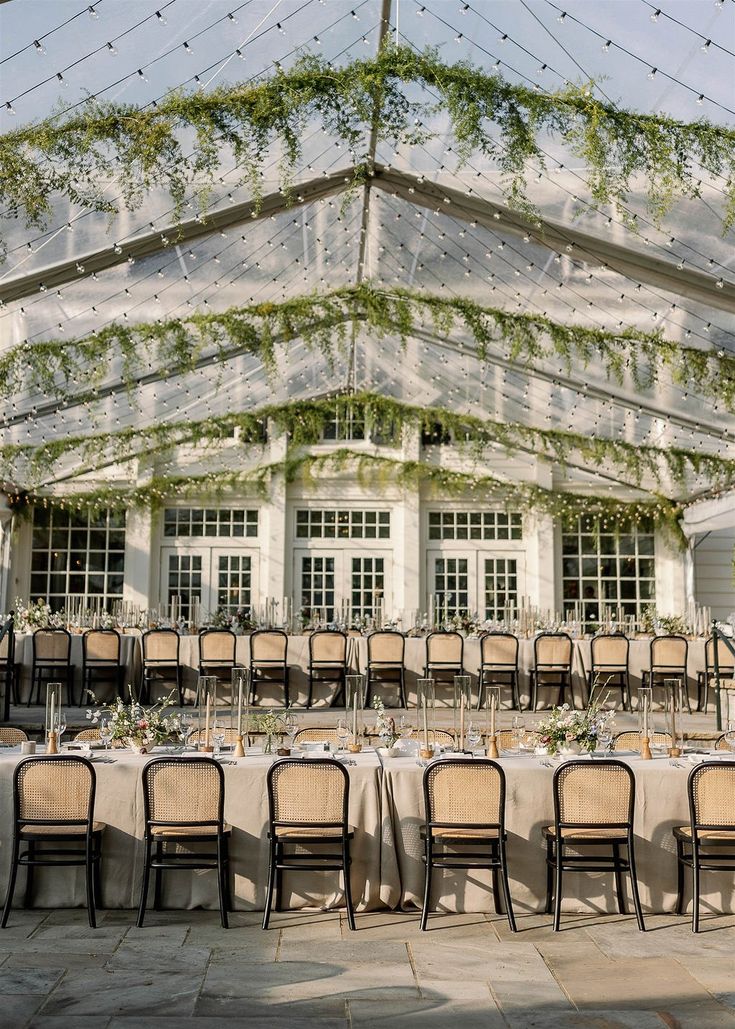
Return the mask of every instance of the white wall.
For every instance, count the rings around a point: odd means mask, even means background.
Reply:
[[[701,605],[711,607],[713,617],[726,618],[735,608],[735,586],[733,586],[733,553],[735,549],[735,528],[717,530],[696,538],[694,553],[694,579],[696,600]]]

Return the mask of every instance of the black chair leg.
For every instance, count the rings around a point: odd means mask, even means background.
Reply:
[[[101,879],[101,841],[98,840],[97,843],[93,871],[93,882],[96,907],[103,908],[102,898]]]
[[[137,928],[143,927],[149,887],[151,858],[151,847],[152,841],[146,837],[145,845],[144,866],[143,877],[137,922]]]
[[[308,692],[307,697],[306,708],[309,709],[312,707],[313,697],[313,683],[314,681],[312,672],[310,668],[309,672],[308,685]]]
[[[402,705],[404,709],[407,709],[408,707],[407,699],[405,689],[405,672],[402,666],[400,670],[399,685],[399,693]]]
[[[160,911],[162,906],[162,872],[160,868],[154,868],[154,911]],[[155,852],[155,860],[158,865],[163,861],[163,841],[156,841]]]
[[[20,841],[15,834],[13,842],[9,880],[5,902],[2,916],[1,927],[5,929],[10,914],[17,877],[19,850]]]
[[[271,908],[275,883],[276,865],[276,856],[275,841],[271,841],[269,857],[269,867],[267,888],[262,926],[263,930],[267,930],[269,926]]]
[[[431,839],[430,835],[427,833],[425,848],[425,883],[423,904],[420,925],[420,931],[426,930],[428,917],[431,892],[433,865],[433,859]]]
[[[694,933],[698,933],[700,929],[700,872],[698,848],[696,842],[692,841],[692,848],[693,893],[692,930]]]
[[[342,846],[343,873],[344,879],[344,888],[346,907],[347,912],[348,926],[351,931],[355,931],[356,929],[351,884],[351,862],[349,840],[347,837],[343,837]]]
[[[631,883],[631,888],[638,927],[641,932],[645,932],[645,925],[643,917],[638,885],[634,844],[632,833],[629,833],[627,846],[628,847],[629,872]]]
[[[221,920],[222,929],[229,929],[228,919],[227,902],[227,888],[225,882],[226,867],[224,857],[225,854],[223,841],[223,837],[218,834],[217,839],[217,868],[218,890]]]
[[[499,870],[498,865],[494,863],[492,867],[492,884],[494,903],[494,909],[496,914],[502,914],[499,891],[500,891],[499,874]],[[493,847],[493,852],[492,856],[494,861],[497,860],[497,855]]]
[[[620,914],[627,914],[626,907],[622,873],[620,865],[621,858],[620,851],[620,845],[613,842],[612,846],[615,865],[615,886],[618,910]]]
[[[90,928],[96,928],[96,914],[94,890],[94,845],[93,841],[90,837],[87,842],[86,851],[85,874],[85,882],[89,924]]]
[[[556,846],[555,877],[555,887],[554,908],[553,931],[560,931],[560,924],[562,897],[563,858],[562,853],[563,846],[560,839],[558,840]]]
[[[283,869],[279,866],[283,863],[284,857],[284,845],[276,842],[275,854],[276,852],[276,867],[275,890],[275,901],[274,905],[276,912],[282,911],[283,897]]]
[[[32,907],[34,876],[35,868],[30,862],[27,866],[26,884],[23,905],[26,909]],[[35,860],[36,854],[36,849],[34,841],[29,841],[27,856],[29,861]]]
[[[513,910],[508,877],[507,861],[505,841],[501,839],[499,845],[499,852],[501,868],[501,880],[504,897],[505,907],[509,925],[512,932],[517,932],[517,928]]]
[[[230,886],[230,870],[229,847],[229,836],[223,836],[224,868],[224,880],[226,908],[228,912],[233,910],[231,887]]]
[[[289,670],[287,666],[284,671],[284,690],[285,706],[288,707],[290,706],[289,688]]]

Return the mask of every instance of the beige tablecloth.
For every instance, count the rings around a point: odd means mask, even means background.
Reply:
[[[644,911],[673,912],[676,898],[676,860],[672,826],[689,822],[686,785],[691,766],[687,761],[674,768],[666,757],[648,762],[630,759],[636,779],[636,802],[635,829],[639,884]],[[541,836],[543,826],[553,824],[552,768],[542,766],[537,758],[513,756],[501,759],[507,782],[506,810],[510,887],[514,904],[518,912],[543,912],[545,897],[545,845]],[[398,864],[401,886],[400,907],[421,907],[424,882],[420,828],[424,819],[422,784],[423,771],[414,758],[396,758],[385,760],[383,779],[383,862],[386,868]],[[433,903],[438,911],[492,911],[493,904],[488,872],[437,871]],[[564,910],[615,912],[614,877],[611,873],[564,873]],[[704,873],[703,878],[703,910],[735,911],[735,886],[731,873]],[[386,880],[381,897],[386,904],[396,905],[392,882]]]
[[[138,903],[142,869],[144,823],[141,772],[147,758],[119,752],[109,764],[106,758],[94,760],[97,782],[95,817],[107,823],[103,845],[102,906],[110,908],[132,908]],[[266,834],[268,813],[266,771],[274,759],[264,755],[249,755],[235,764],[225,764],[225,818],[232,826],[231,855],[233,903],[236,909],[263,909],[265,896],[268,854]],[[355,903],[360,910],[379,908],[382,846],[380,837],[381,767],[375,752],[357,755],[357,764],[348,768],[350,779],[349,820],[356,827],[351,879]],[[177,908],[217,908],[217,888],[214,872],[164,872],[164,904]],[[321,906],[344,903],[338,872],[284,874],[284,903],[289,906]],[[84,869],[40,869],[36,875],[35,906],[60,907],[84,904]],[[5,896],[12,834],[12,776],[20,754],[16,751],[0,755],[0,898]],[[21,903],[25,881],[23,870],[19,875],[16,898]],[[398,882],[395,868],[391,875]]]
[[[132,635],[121,635],[121,659],[125,670],[124,685],[132,684],[137,690],[141,677],[141,661],[140,638],[138,634]],[[22,703],[27,701],[31,687],[32,662],[33,656],[31,634],[17,633],[15,643],[16,650],[15,659],[21,667],[20,691],[19,695]],[[80,695],[82,678],[82,634],[71,634],[71,661],[74,667],[74,691],[76,704]],[[113,690],[112,685],[104,682],[95,691],[101,701],[111,699]],[[45,696],[42,690],[40,703],[45,703]]]

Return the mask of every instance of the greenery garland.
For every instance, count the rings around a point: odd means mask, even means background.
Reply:
[[[603,525],[613,528],[631,524],[652,523],[680,545],[685,545],[679,522],[682,508],[675,502],[659,495],[650,501],[623,501],[612,498],[552,491],[531,483],[513,483],[482,473],[456,471],[419,461],[402,461],[340,447],[325,454],[291,453],[281,462],[267,464],[245,471],[218,471],[196,476],[155,477],[145,484],[131,489],[115,485],[67,495],[19,493],[8,498],[12,508],[23,512],[36,504],[73,511],[127,510],[134,507],[149,506],[154,510],[173,499],[192,498],[217,500],[249,487],[256,495],[267,496],[274,476],[283,475],[288,484],[300,478],[308,485],[315,485],[322,474],[353,472],[364,487],[371,489],[393,487],[413,490],[425,485],[440,496],[468,496],[532,514],[546,514],[565,519],[588,515],[599,517]]]
[[[692,123],[620,109],[596,100],[588,84],[550,94],[507,82],[498,74],[484,71],[465,62],[446,65],[435,50],[418,51],[388,43],[377,56],[338,67],[315,55],[302,56],[290,69],[252,83],[229,84],[208,92],[175,93],[147,109],[90,99],[87,109],[64,119],[53,117],[0,136],[0,200],[10,213],[23,213],[30,224],[43,225],[51,210],[50,196],[57,191],[86,209],[112,212],[118,209],[101,184],[113,180],[119,185],[126,208],[139,207],[150,188],[163,187],[169,191],[179,216],[191,181],[210,183],[219,170],[223,145],[230,147],[246,181],[258,196],[263,159],[273,143],[280,144],[285,189],[300,159],[305,126],[314,118],[356,156],[355,182],[364,180],[366,129],[376,115],[381,137],[394,146],[421,141],[434,135],[427,124],[438,114],[449,116],[460,162],[478,150],[497,162],[504,174],[509,203],[528,214],[532,207],[526,195],[525,173],[528,161],[545,162],[536,138],[545,133],[556,135],[585,166],[594,203],[625,205],[634,176],[645,175],[648,204],[654,218],[660,219],[680,195],[699,196],[698,166],[725,179],[726,208],[723,220],[725,230],[735,222],[735,131],[702,120]],[[434,91],[437,103],[412,98],[416,86]],[[180,134],[194,138],[190,156],[186,155]],[[209,185],[203,186],[201,200],[204,205]]]
[[[576,454],[593,469],[609,462],[636,486],[648,475],[660,486],[667,485],[666,478],[683,488],[688,472],[709,477],[712,489],[735,484],[735,461],[685,448],[636,445],[625,441],[504,422],[458,413],[442,407],[420,407],[374,393],[365,392],[313,400],[296,400],[277,405],[267,405],[249,412],[236,412],[195,421],[187,420],[88,435],[59,437],[41,445],[11,444],[0,446],[0,475],[11,481],[24,482],[29,488],[39,485],[61,458],[72,455],[80,462],[92,462],[91,472],[114,461],[125,461],[144,454],[148,457],[184,445],[203,449],[231,441],[237,429],[237,446],[250,449],[262,441],[265,422],[271,421],[279,434],[288,434],[290,448],[318,444],[331,420],[359,419],[374,442],[400,446],[403,429],[411,428],[449,438],[461,449],[469,449],[478,461],[488,445],[499,444],[512,453],[522,449],[564,465]],[[76,474],[85,474],[91,469],[81,466]]]
[[[164,378],[188,373],[202,355],[212,355],[220,363],[244,351],[262,361],[269,373],[275,371],[276,345],[301,340],[333,362],[348,340],[348,322],[359,321],[378,336],[396,335],[404,342],[418,328],[428,328],[445,339],[457,329],[469,334],[482,361],[503,343],[507,359],[528,364],[550,358],[561,360],[567,370],[592,364],[601,367],[611,379],[621,385],[629,374],[640,391],[651,388],[665,369],[677,383],[735,411],[735,355],[687,346],[661,336],[631,328],[616,332],[556,322],[540,314],[516,313],[480,305],[469,299],[401,289],[379,290],[368,283],[327,293],[302,296],[281,302],[231,308],[221,313],[193,314],[184,318],[130,325],[114,323],[83,339],[71,341],[57,339],[17,345],[0,356],[0,398],[10,398],[25,389],[61,399],[75,398],[84,387],[92,390],[105,380],[114,362],[121,359],[121,388],[133,389],[137,377],[156,367]]]

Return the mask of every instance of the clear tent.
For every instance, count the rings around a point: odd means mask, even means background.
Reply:
[[[5,218],[8,252],[0,273],[0,288],[26,281],[36,283],[58,264],[119,246],[122,262],[92,277],[82,271],[60,286],[9,300],[0,314],[0,351],[54,337],[74,340],[122,318],[131,324],[296,297],[368,281],[378,289],[409,288],[602,329],[633,327],[697,347],[735,354],[732,233],[722,236],[723,183],[703,173],[700,198],[679,201],[660,226],[654,224],[641,191],[626,204],[634,224],[612,209],[595,207],[583,171],[552,136],[542,141],[547,166],[528,168],[529,197],[557,234],[554,246],[518,231],[509,217],[500,169],[481,154],[459,164],[445,112],[434,112],[426,141],[394,149],[378,136],[373,157],[382,174],[370,189],[345,196],[343,191],[290,204],[282,197],[268,215],[229,222],[227,213],[252,199],[225,147],[208,210],[222,213],[224,227],[182,245],[174,239],[171,198],[153,191],[141,207],[110,218],[57,203],[43,233]],[[200,4],[101,0],[92,11],[73,0],[4,6],[0,79],[4,130],[77,106],[90,94],[142,106],[174,89],[192,90],[257,78],[312,52],[340,65],[376,53],[386,27],[390,38],[419,50],[435,46],[447,64],[461,59],[547,91],[592,80],[597,94],[621,107],[735,126],[735,31],[732,3],[680,2],[671,8],[675,21],[644,0],[599,3],[498,0],[405,0],[213,1]],[[508,422],[735,458],[735,416],[722,405],[674,382],[665,371],[653,389],[611,383],[602,367],[570,368],[554,360],[509,362],[501,346],[481,362],[470,339],[459,332],[443,339],[428,327],[409,341],[357,328],[354,356],[345,351],[332,368],[317,351],[298,341],[279,351],[276,375],[247,353],[179,376],[156,375],[132,393],[120,386],[119,364],[113,361],[98,399],[81,394],[58,403],[30,391],[13,397],[3,420],[3,443],[40,443],[65,435],[187,420],[355,389]],[[314,121],[306,134],[293,192],[348,170],[355,159]],[[613,467],[589,467],[573,460],[553,468],[553,488],[632,498],[647,497]],[[645,269],[652,260],[710,282],[709,300],[665,287]],[[71,455],[60,462],[51,482],[13,484],[63,490],[85,473],[85,464]],[[279,152],[275,147],[263,170],[262,194],[279,198]],[[125,259],[126,244],[144,234],[158,235],[161,246],[132,262]],[[691,498],[708,492],[707,477],[690,475],[684,489],[671,484],[670,495]],[[182,455],[163,454],[156,462],[161,475],[177,465]],[[198,216],[198,184],[193,183],[184,218]],[[535,456],[518,453],[514,473],[522,477]],[[229,449],[218,457],[223,467],[236,466],[243,456]],[[594,241],[615,245],[615,259],[602,260]],[[112,474],[129,480],[132,468],[118,463]],[[188,467],[195,473],[202,458],[190,457]]]

